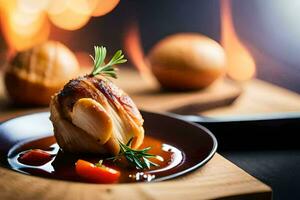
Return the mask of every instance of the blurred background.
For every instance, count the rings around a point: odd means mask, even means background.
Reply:
[[[134,70],[124,70],[116,83],[130,95],[139,108],[160,112],[171,112],[179,114],[199,114],[210,117],[224,116],[225,121],[243,115],[256,114],[277,113],[291,121],[296,128],[287,123],[285,126],[277,121],[270,122],[266,127],[258,122],[255,127],[252,122],[245,127],[239,122],[232,124],[232,131],[225,122],[226,128],[213,129],[214,123],[210,128],[217,136],[220,146],[219,151],[229,159],[248,172],[274,188],[274,199],[300,199],[298,184],[294,184],[295,179],[300,180],[299,170],[300,158],[298,139],[294,139],[297,135],[300,105],[299,95],[289,91],[300,93],[300,28],[299,24],[300,14],[300,1],[288,0],[190,0],[186,1],[178,0],[0,0],[0,115],[16,114],[22,110],[12,103],[48,107],[51,96],[62,88],[66,82],[78,75],[79,66],[93,66],[90,56],[94,45],[103,45],[107,47],[109,56],[118,49],[122,49],[128,61],[124,66],[128,69],[137,69],[143,77]],[[168,67],[177,65],[172,73],[154,73],[153,66],[149,58],[149,53],[164,37],[183,32],[195,32],[201,37],[192,41],[187,37],[182,39],[183,48],[176,48],[180,40],[173,42],[174,47],[157,56],[156,61],[168,63],[157,67],[168,71]],[[167,91],[162,83],[159,87],[145,80],[150,76],[177,85],[195,84],[197,90]],[[213,73],[218,74],[203,85],[202,80],[206,80]],[[289,117],[286,112],[296,112],[297,118]],[[240,147],[252,149],[253,152],[238,151]],[[226,144],[232,152],[221,152]],[[282,151],[270,151],[270,147],[282,148]],[[69,48],[57,43],[53,44],[49,40],[59,41]],[[296,147],[297,151],[287,151],[286,148]],[[41,48],[37,45],[44,42],[48,43]],[[262,152],[255,149],[263,145]],[[212,81],[220,83],[211,87]],[[195,62],[188,62],[196,57]],[[219,68],[219,74],[214,72]],[[274,84],[288,89],[282,89]],[[7,63],[12,59],[11,65]],[[30,112],[34,111],[28,106]],[[185,54],[180,51],[185,49]],[[238,150],[234,149],[234,143]]]
[[[45,40],[57,40],[65,44],[75,52],[80,63],[89,64],[88,54],[92,53],[90,48],[96,44],[106,45],[112,51],[120,48],[125,49],[125,53],[132,57],[131,61],[138,63],[138,55],[142,49],[146,54],[154,44],[164,37],[173,33],[182,32],[196,32],[201,33],[221,43],[225,49],[226,53],[232,54],[232,57],[242,58],[241,70],[237,70],[230,76],[234,79],[247,80],[254,76],[300,93],[300,39],[300,28],[297,21],[300,16],[300,1],[286,0],[267,0],[263,1],[257,0],[248,1],[236,0],[229,1],[193,0],[186,2],[179,0],[166,0],[162,1],[154,0],[106,0],[75,0],[71,1],[65,0],[0,0],[1,4],[0,11],[1,22],[0,31],[0,62],[2,66],[6,59],[16,51],[25,50]]]

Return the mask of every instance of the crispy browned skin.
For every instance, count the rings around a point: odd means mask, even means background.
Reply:
[[[72,111],[73,106],[79,99],[84,98],[91,98],[99,102],[103,102],[103,94],[107,98],[112,105],[118,110],[125,109],[135,121],[138,125],[142,125],[143,121],[142,117],[139,111],[134,103],[129,96],[110,81],[106,80],[102,77],[95,78],[95,77],[84,76],[70,81],[65,85],[63,89],[58,95],[58,100],[62,109],[63,108],[64,115],[68,118],[68,112]]]
[[[95,140],[88,139],[87,141],[94,148],[89,151],[92,153],[96,153],[109,152],[113,154],[117,154],[119,150],[119,141],[126,143],[128,142],[130,138],[133,138],[132,147],[136,148],[140,146],[144,138],[143,119],[139,111],[134,103],[128,95],[110,81],[101,76],[93,77],[87,75],[69,81],[59,93],[54,96],[50,104],[51,116],[50,118],[54,126],[55,136],[60,146],[67,151],[77,152],[76,148],[80,152],[85,151],[89,152],[86,148],[86,144],[82,144],[78,143],[78,137],[76,140],[72,140],[72,136],[65,127],[70,126],[76,131],[76,136],[79,136],[84,140],[87,137],[95,136]],[[80,127],[86,127],[84,123],[89,123],[90,121],[83,122],[86,118],[79,119],[81,114],[77,112],[83,112],[90,113],[86,117],[96,116],[91,118],[93,123],[100,124],[92,133],[88,127],[83,131]],[[109,137],[108,141],[104,143],[99,139],[102,133],[105,138]],[[59,121],[63,120],[66,122],[66,126]],[[99,152],[95,147],[99,144]],[[102,113],[98,118],[97,114]],[[78,109],[75,109],[76,105]]]

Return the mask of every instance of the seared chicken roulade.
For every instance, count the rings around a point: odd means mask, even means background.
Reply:
[[[131,146],[133,149],[137,148],[142,144],[144,136],[143,119],[139,111],[136,106],[128,95],[106,78],[107,76],[116,77],[113,66],[127,61],[123,57],[122,52],[118,51],[113,57],[110,62],[105,65],[104,60],[107,50],[103,47],[95,47],[94,69],[91,74],[71,80],[64,87],[60,92],[53,96],[50,105],[50,110],[51,114],[50,118],[54,127],[54,133],[58,144],[63,150],[76,153],[89,153],[112,154],[117,155],[120,150],[120,142],[125,144],[131,139]]]

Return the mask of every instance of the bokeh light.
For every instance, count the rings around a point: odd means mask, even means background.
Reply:
[[[15,1],[10,1],[2,5],[1,16],[0,16],[2,28],[3,35],[10,49],[16,50],[20,51],[31,47],[47,39],[49,35],[50,31],[50,26],[46,16],[44,12],[27,13],[20,9],[17,5]]]
[[[83,2],[88,2],[86,1],[74,0],[74,2],[69,0],[52,0],[49,7],[47,10],[48,15],[51,22],[58,27],[67,30],[76,30],[83,27],[89,20],[91,15],[92,11],[88,12],[88,5]],[[79,11],[78,7],[81,7],[83,11]]]
[[[34,13],[38,13],[43,11],[48,7],[50,0],[17,0],[16,3],[17,9],[22,11],[22,12],[34,14]]]
[[[16,51],[24,50],[48,39],[50,32],[50,25],[49,21],[56,26],[62,29],[71,31],[79,29],[86,25],[92,16],[102,16],[113,10],[119,2],[119,0],[0,0],[0,17],[1,29],[3,33],[3,36],[10,50],[18,50]]]
[[[96,7],[92,14],[94,16],[102,16],[110,12],[117,6],[120,1],[121,0],[98,0],[97,3]]]

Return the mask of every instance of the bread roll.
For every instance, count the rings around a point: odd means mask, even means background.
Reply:
[[[148,55],[148,59],[153,73],[163,88],[174,90],[189,90],[200,89],[208,86],[221,76],[225,71],[226,59],[224,50],[217,42],[203,35],[194,33],[182,33],[169,36],[157,43],[151,50]]]
[[[9,97],[16,103],[30,105],[49,105],[50,99],[53,94],[57,92],[73,77],[78,75],[79,71],[79,64],[74,54],[64,45],[58,42],[48,41],[33,48],[16,54],[9,64],[5,74],[5,84]]]

